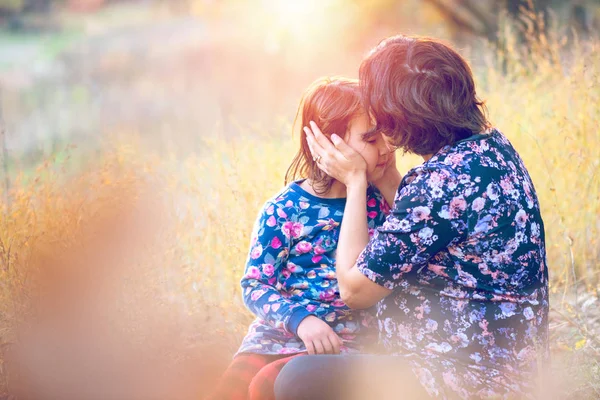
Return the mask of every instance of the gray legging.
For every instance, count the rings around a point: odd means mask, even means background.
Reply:
[[[292,360],[282,369],[275,383],[275,394],[277,400],[352,400],[375,399],[379,400],[414,399],[425,399],[429,398],[405,359],[400,357],[371,355],[342,356],[332,355],[319,355],[298,357]]]

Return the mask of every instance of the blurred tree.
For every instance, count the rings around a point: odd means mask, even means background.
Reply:
[[[499,17],[505,12],[509,19],[520,28],[521,39],[525,40],[526,33],[535,38],[546,32],[548,28],[550,11],[555,11],[561,16],[566,16],[565,20],[580,34],[585,34],[589,32],[589,25],[588,8],[600,6],[600,1],[596,0],[505,0],[501,1],[485,0],[424,0],[429,4],[436,8],[450,26],[452,31],[460,35],[465,33],[486,39],[493,43],[498,44]]]
[[[5,22],[7,25],[9,30],[16,31],[27,30],[23,18],[26,13],[37,12],[49,12],[52,4],[52,0],[0,0],[0,23]]]

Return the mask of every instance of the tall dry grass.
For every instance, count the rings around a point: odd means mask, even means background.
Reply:
[[[238,281],[242,274],[251,228],[260,205],[282,187],[283,174],[297,146],[290,137],[249,131],[247,135],[203,142],[197,156],[157,155],[137,143],[107,145],[101,158],[91,161],[84,170],[72,174],[67,163],[45,162],[32,177],[17,180],[2,202],[0,226],[0,306],[4,387],[33,397],[43,392],[48,398],[81,399],[141,398],[196,398],[214,383],[219,371],[236,348],[251,318],[242,305]],[[524,159],[533,178],[541,203],[546,227],[552,295],[552,346],[561,399],[600,397],[600,314],[597,303],[600,266],[600,76],[598,43],[564,44],[552,38],[545,38],[526,52],[514,42],[506,41],[499,58],[490,56],[488,67],[477,71],[481,96],[486,99],[493,123],[509,137]],[[419,162],[415,157],[401,156],[397,164],[402,173]]]

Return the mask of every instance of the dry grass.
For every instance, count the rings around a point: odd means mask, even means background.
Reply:
[[[102,157],[75,174],[68,173],[68,163],[47,162],[30,178],[17,180],[9,193],[3,193],[0,226],[0,314],[2,343],[17,342],[23,346],[11,346],[4,360],[11,360],[12,370],[3,365],[3,378],[11,377],[11,389],[36,395],[41,391],[62,399],[124,398],[193,398],[210,386],[223,364],[236,348],[250,319],[241,302],[238,281],[242,273],[252,223],[261,204],[281,187],[283,174],[296,146],[289,138],[256,134],[204,143],[199,156],[156,156],[138,143],[107,146]],[[596,43],[586,43],[566,53],[557,41],[549,40],[527,57],[508,44],[502,69],[492,64],[478,77],[494,123],[510,138],[522,155],[534,179],[543,210],[546,227],[552,294],[552,341],[560,398],[588,398],[600,396],[600,315],[597,302],[600,267],[600,131],[600,57]],[[401,157],[398,164],[402,172],[419,162],[415,157]]]

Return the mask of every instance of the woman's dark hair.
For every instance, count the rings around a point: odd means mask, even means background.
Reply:
[[[392,143],[405,151],[420,155],[433,154],[444,146],[484,131],[490,127],[487,117],[484,103],[477,98],[472,73],[466,61],[451,47],[434,39],[422,37],[411,37],[399,35],[385,39],[376,46],[361,64],[359,73],[361,90],[365,107],[375,118],[378,131],[389,137]]]
[[[294,129],[298,128],[300,132],[300,148],[290,164],[285,176],[285,184],[300,178],[307,178],[311,180],[315,193],[324,194],[330,189],[335,180],[323,172],[312,158],[305,134],[302,128],[309,125],[310,121],[314,121],[319,127],[325,136],[329,136],[334,133],[343,138],[346,134],[351,120],[363,111],[358,81],[353,79],[337,77],[335,78],[321,78],[311,84],[304,93],[299,106],[294,123]]]

